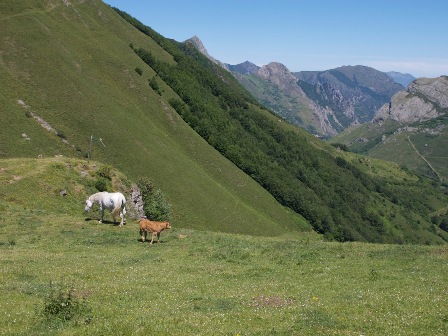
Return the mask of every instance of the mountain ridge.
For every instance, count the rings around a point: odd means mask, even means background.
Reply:
[[[385,73],[366,66],[343,66],[333,69],[322,71],[312,71],[290,72],[283,64],[274,61],[260,67],[248,61],[236,65],[224,64],[209,55],[199,38],[195,36],[191,40],[198,45],[197,49],[213,62],[221,66],[232,73],[246,89],[262,103],[269,107],[276,113],[290,122],[320,137],[332,137],[347,127],[371,120],[376,112],[385,102],[389,101],[393,94],[404,89],[404,84],[408,83],[414,76],[395,72]],[[261,78],[261,82],[255,77]],[[295,80],[290,79],[295,76]]]

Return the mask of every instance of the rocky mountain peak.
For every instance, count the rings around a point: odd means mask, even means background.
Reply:
[[[442,110],[448,108],[448,76],[444,76],[436,78],[419,78],[410,83],[406,91],[399,92],[392,97],[390,105],[386,104],[379,109],[375,116],[374,121],[378,122],[388,118],[405,123],[410,123],[418,121],[426,121],[437,117],[444,113]]]
[[[248,61],[245,61],[245,62],[235,65],[226,64],[226,65],[230,71],[240,73],[238,74],[246,75],[256,73],[260,68],[260,67]]]
[[[184,41],[183,43],[189,43],[193,45],[196,49],[211,61],[227,70],[229,70],[226,64],[222,63],[221,61],[217,60],[209,54],[204,45],[198,36],[197,37],[196,35],[191,38]]]
[[[183,42],[186,43],[190,43],[199,51],[203,54],[207,56],[211,56],[209,54],[199,37],[195,35],[189,39]]]
[[[293,82],[297,82],[297,78],[288,70],[286,66],[280,63],[276,62],[272,62],[268,64],[261,67],[258,71],[258,75],[262,78],[266,80],[277,78],[279,78],[283,81],[288,80],[286,81]]]
[[[417,94],[419,93],[427,97],[427,99],[431,101],[435,104],[444,109],[448,107],[448,76],[442,76],[437,78],[420,78],[415,80],[408,85],[407,91],[413,94]]]

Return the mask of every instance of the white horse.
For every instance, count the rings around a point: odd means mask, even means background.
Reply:
[[[93,204],[96,203],[99,205],[101,212],[101,218],[98,223],[103,223],[104,211],[107,208],[111,213],[113,217],[114,223],[116,223],[115,217],[118,212],[121,219],[119,227],[122,227],[126,222],[125,216],[126,214],[126,200],[123,194],[117,192],[113,193],[103,192],[98,192],[88,197],[85,203],[85,211],[89,212]]]

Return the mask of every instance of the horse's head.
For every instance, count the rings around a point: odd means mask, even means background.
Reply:
[[[90,209],[92,206],[93,205],[90,199],[91,198],[88,198],[85,203],[85,211],[88,212],[90,211]]]

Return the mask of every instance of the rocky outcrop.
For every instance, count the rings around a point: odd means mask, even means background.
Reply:
[[[436,78],[420,78],[410,83],[407,89],[408,92],[414,95],[420,94],[426,97],[427,100],[431,102],[435,105],[443,109],[448,107],[448,76],[443,76]]]
[[[246,75],[256,73],[260,68],[260,67],[248,61],[245,61],[245,62],[235,65],[226,64],[227,68],[232,72],[241,73],[239,74]]]
[[[395,94],[392,98],[390,104],[383,105],[377,112],[373,120],[375,122],[383,121],[388,118],[404,123],[410,123],[418,121],[426,121],[447,113],[448,103],[448,76],[444,76],[436,78],[419,78],[410,83],[405,91]]]
[[[209,59],[209,60],[218,65],[229,71],[229,70],[226,64],[216,59],[209,54],[202,42],[197,36],[193,36],[193,37],[183,42],[185,43],[189,43],[193,45],[196,49]]]

